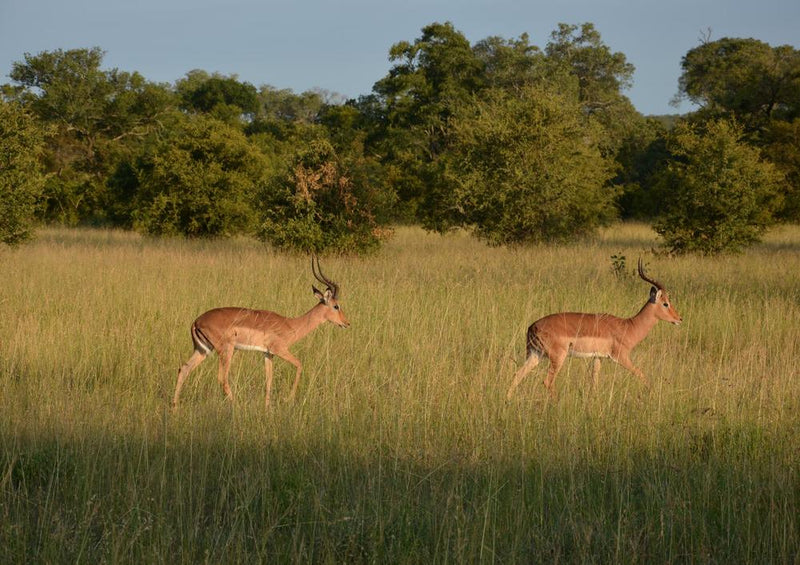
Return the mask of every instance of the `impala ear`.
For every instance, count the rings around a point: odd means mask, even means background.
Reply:
[[[316,297],[321,301],[319,302],[326,302],[326,296],[314,286],[312,284],[312,289],[315,296]]]
[[[661,295],[662,291],[653,286],[650,291],[650,295],[649,302],[651,303],[655,303],[657,302]]]

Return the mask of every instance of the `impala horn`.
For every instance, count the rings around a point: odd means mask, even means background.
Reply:
[[[312,254],[312,271],[316,279],[321,283],[326,285],[331,292],[334,299],[336,299],[338,295],[339,288],[337,284],[326,277],[322,272],[319,264],[319,260],[316,254]]]
[[[643,266],[642,260],[643,259],[639,258],[638,263],[638,273],[641,278],[647,282],[648,282],[654,286],[659,290],[664,291],[665,289],[663,285],[657,281],[648,277],[645,272]]]

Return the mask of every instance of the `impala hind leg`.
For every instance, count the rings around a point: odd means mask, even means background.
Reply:
[[[531,371],[538,365],[540,358],[536,352],[532,352],[528,357],[523,365],[515,374],[511,385],[507,392],[506,399],[510,400],[516,388],[527,375]]]
[[[182,365],[178,372],[177,382],[172,403],[173,409],[177,408],[180,392],[185,381],[188,376],[207,356],[207,352],[196,348],[193,353],[184,365]]]
[[[231,346],[218,350],[219,364],[218,377],[218,381],[225,395],[228,400],[233,400],[232,392],[229,384],[228,377],[232,358],[234,351],[233,344]]]
[[[567,351],[566,351],[556,353],[550,352],[550,366],[546,377],[544,383],[552,399],[556,399],[556,394],[554,386],[555,378],[561,369],[568,355]]]

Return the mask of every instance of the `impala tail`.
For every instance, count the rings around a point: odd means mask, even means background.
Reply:
[[[527,330],[526,351],[526,359],[529,359],[532,355],[541,356],[544,350],[543,345],[538,335],[536,324],[531,324]]]
[[[215,349],[214,346],[208,338],[198,326],[196,322],[193,322],[191,329],[191,335],[195,349],[207,354],[211,352]]]

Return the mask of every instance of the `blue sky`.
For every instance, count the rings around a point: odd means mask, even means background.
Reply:
[[[23,61],[25,53],[98,46],[106,51],[104,67],[139,72],[151,81],[172,83],[194,68],[231,75],[258,86],[266,84],[299,92],[317,87],[352,97],[371,92],[372,85],[389,71],[388,49],[396,42],[418,38],[422,27],[433,22],[449,21],[473,43],[490,36],[513,38],[528,32],[532,44],[543,48],[559,22],[572,24],[593,23],[610,49],[623,52],[636,69],[632,88],[626,92],[638,110],[648,115],[690,110],[686,105],[676,109],[668,104],[676,91],[682,55],[697,45],[701,35],[711,28],[711,38],[752,37],[774,45],[789,44],[800,49],[800,0],[725,1],[721,0],[459,0],[295,0],[0,0],[0,83],[7,82],[13,61]]]

